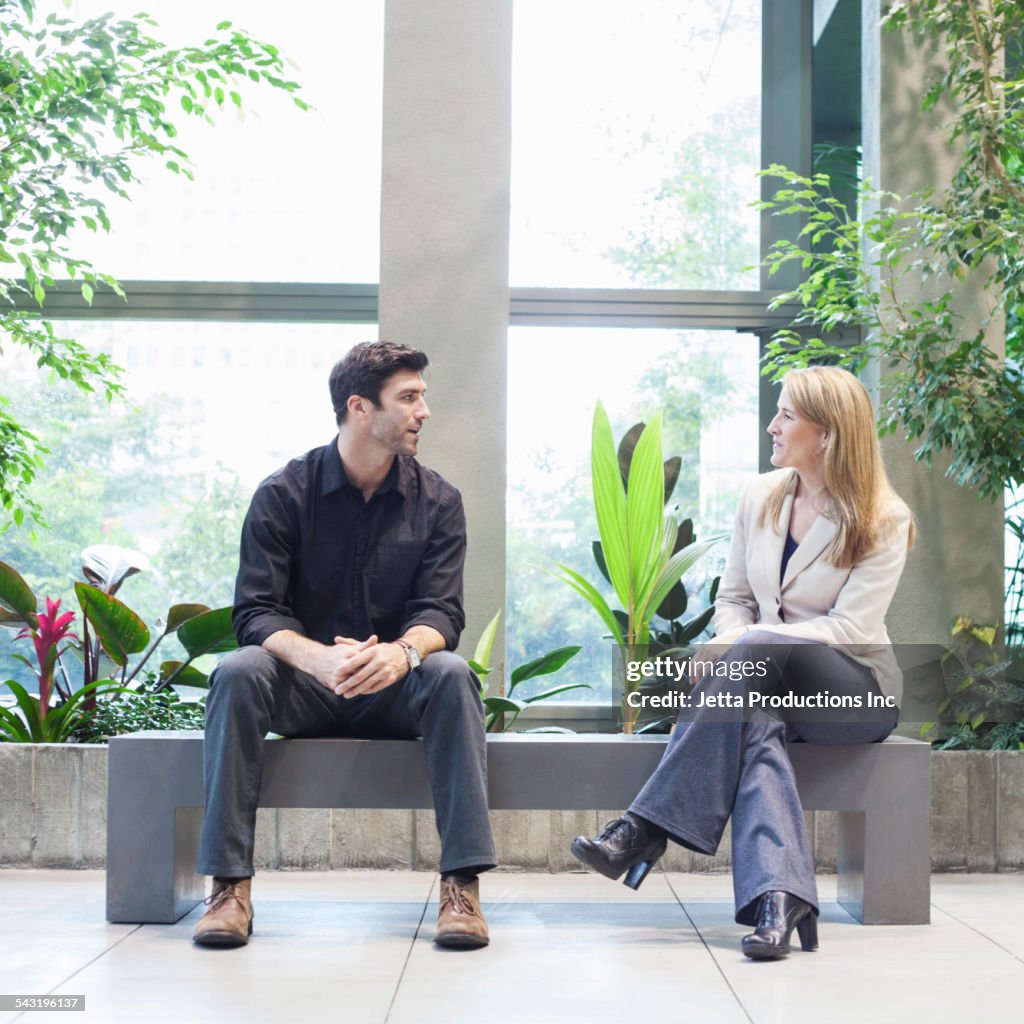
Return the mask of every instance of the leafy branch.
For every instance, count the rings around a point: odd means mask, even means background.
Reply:
[[[37,24],[33,0],[0,0],[0,357],[7,343],[28,349],[37,365],[89,392],[100,391],[108,401],[123,393],[120,370],[106,354],[94,355],[72,339],[58,335],[44,311],[47,296],[63,277],[74,281],[88,304],[102,286],[125,298],[119,282],[73,252],[72,233],[82,227],[95,233],[112,229],[106,206],[111,197],[127,197],[139,181],[137,171],[143,161],[158,158],[169,172],[193,178],[189,155],[175,143],[181,117],[212,121],[211,114],[226,107],[241,107],[244,86],[255,84],[285,91],[301,110],[309,107],[296,93],[300,86],[284,75],[284,60],[277,47],[254,39],[225,20],[202,45],[172,48],[147,33],[156,23],[144,13],[123,21],[110,14],[78,22],[52,14]],[[42,510],[28,492],[48,452],[29,426],[17,421],[0,395],[0,507],[12,523],[43,522]]]

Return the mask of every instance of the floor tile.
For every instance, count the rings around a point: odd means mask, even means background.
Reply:
[[[440,950],[432,944],[439,884],[435,873],[402,871],[264,872],[254,882],[256,925],[253,942],[239,950],[201,950],[189,941],[201,906],[176,925],[108,925],[104,920],[104,872],[0,871],[4,953],[0,960],[0,993],[84,993],[87,1011],[74,1017],[52,1013],[0,1014],[0,1022],[96,1024],[269,1024],[294,1021],[357,1024],[427,1024],[459,1018],[478,1024],[613,1024],[638,1017],[703,1024],[769,1024],[800,1019],[816,1024],[904,1024],[913,1015],[934,1024],[1018,1018],[1024,986],[1024,953],[1016,920],[1024,890],[1022,875],[933,875],[933,924],[919,927],[861,927],[835,902],[835,876],[819,877],[821,949],[767,964],[743,958],[738,941],[746,929],[734,924],[730,875],[653,872],[638,893],[591,873],[555,874],[492,872],[482,879],[482,896],[492,935],[492,945],[477,951]]]

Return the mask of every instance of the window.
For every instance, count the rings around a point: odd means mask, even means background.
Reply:
[[[295,66],[286,69],[302,86],[301,96],[317,109],[302,113],[285,93],[263,86],[242,87],[243,112],[229,105],[215,116],[215,128],[178,110],[179,145],[193,158],[195,181],[176,176],[153,161],[131,202],[113,201],[108,208],[114,228],[110,236],[83,231],[74,244],[100,268],[125,280],[256,281],[377,281],[379,261],[383,31],[383,0],[360,0],[359,4],[325,5],[309,0],[297,0],[286,8],[270,0],[219,0],[211,4],[151,0],[142,6],[161,26],[152,33],[176,45],[208,38],[218,21],[227,20],[260,40],[276,44]],[[70,13],[76,17],[94,16],[113,9],[118,17],[131,18],[141,6],[133,0],[75,0]]]
[[[166,323],[120,321],[75,324],[75,338],[92,349],[107,351],[124,366],[128,350],[138,347],[150,358],[125,373],[128,401],[109,405],[42,377],[30,361],[5,355],[5,373],[10,373],[15,414],[32,424],[51,451],[36,491],[53,527],[34,546],[24,531],[12,531],[5,540],[4,560],[15,564],[39,594],[65,598],[65,607],[77,608],[71,581],[78,576],[80,550],[94,543],[113,543],[141,550],[152,561],[152,571],[125,585],[124,599],[151,624],[180,600],[220,606],[231,603],[241,522],[253,490],[263,478],[295,456],[329,441],[337,430],[327,385],[330,368],[355,343],[375,336],[376,330],[363,325],[208,324],[183,321]],[[210,356],[202,366],[179,362],[181,348]],[[268,360],[282,351],[302,354],[276,362],[268,373]],[[229,355],[227,366],[212,357]]]
[[[599,640],[604,630],[595,612],[573,591],[544,572],[563,562],[595,583],[603,582],[590,552],[598,534],[593,512],[590,469],[591,425],[595,402],[600,399],[608,412],[616,442],[635,423],[663,413],[664,456],[681,455],[682,469],[673,497],[681,520],[692,516],[699,536],[730,528],[741,483],[757,470],[757,338],[721,331],[590,328],[512,328],[509,345],[507,614],[505,663],[512,668],[561,645],[584,643],[584,651],[559,674],[558,683],[581,682],[594,686],[594,692],[571,691],[565,700],[608,701],[611,691],[611,646]],[[696,568],[687,588],[692,601],[684,620],[707,605],[707,578],[723,564],[724,550]],[[551,682],[542,678],[521,688],[524,696],[545,688]],[[610,586],[600,586],[607,597],[614,599]]]
[[[767,326],[758,265],[763,244],[759,213],[750,207],[760,196],[759,170],[771,124],[792,123],[792,112],[762,93],[762,82],[777,78],[781,48],[762,35],[762,0],[658,0],[632,7],[615,2],[515,0],[514,17],[510,282],[513,286],[513,326],[509,337],[508,504],[506,664],[513,667],[559,645],[585,642],[584,651],[559,674],[558,683],[586,682],[596,689],[559,700],[607,703],[611,697],[611,651],[596,613],[568,587],[543,576],[553,561],[564,562],[596,583],[602,579],[590,550],[596,537],[589,469],[591,423],[595,402],[603,400],[617,442],[631,425],[663,411],[665,456],[680,455],[684,466],[673,496],[680,519],[692,517],[699,537],[730,528],[740,485],[758,469],[758,337],[742,330]],[[706,606],[709,581],[725,561],[720,549],[686,581],[690,602],[684,620]],[[794,4],[780,14],[781,23],[803,17]]]
[[[757,288],[757,271],[745,269],[758,261],[758,214],[748,206],[759,197],[761,56],[760,0],[652,0],[636,6],[607,0],[516,0],[514,11],[511,284],[518,286],[586,287]]]

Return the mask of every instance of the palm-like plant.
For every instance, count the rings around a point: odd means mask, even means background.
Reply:
[[[598,613],[628,663],[646,658],[652,617],[680,578],[723,537],[718,535],[675,551],[679,528],[672,511],[666,511],[665,482],[660,413],[644,429],[636,445],[624,482],[609,421],[603,406],[599,401],[594,413],[591,457],[593,493],[602,551],[609,578],[626,618],[623,624],[595,586],[574,569],[559,563],[560,578],[583,596]],[[628,707],[627,698],[640,683],[624,682],[623,707],[624,731],[631,734],[638,710]]]

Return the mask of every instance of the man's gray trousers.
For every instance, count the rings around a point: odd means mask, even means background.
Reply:
[[[253,857],[256,814],[262,777],[265,736],[270,731],[287,737],[342,736],[397,739],[423,737],[441,847],[441,872],[472,868],[482,871],[497,864],[487,809],[486,752],[483,711],[477,679],[463,659],[449,652],[434,652],[404,679],[376,693],[352,698],[338,697],[307,674],[290,667],[261,647],[244,647],[224,657],[212,675],[207,705],[204,748],[206,803],[197,866],[198,873],[223,877],[248,877],[254,874]]]

